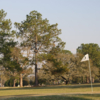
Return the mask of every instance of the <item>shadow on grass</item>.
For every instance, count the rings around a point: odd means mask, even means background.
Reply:
[[[63,86],[57,85],[53,86],[49,86],[39,87],[30,87],[16,88],[9,88],[11,87],[7,88],[0,88],[0,90],[18,90],[31,89],[56,89],[60,88],[58,89],[65,88],[74,88],[72,89],[77,88],[90,88],[92,86],[89,84],[85,85],[87,84],[84,85],[84,84],[79,85],[81,84],[77,85],[79,84],[75,85],[72,85],[68,86],[70,85]],[[93,86],[94,87],[100,87],[100,84],[96,85],[95,83]]]
[[[1,100],[1,98],[12,98],[17,97],[15,98],[21,97],[25,97],[36,96],[38,94],[25,94],[21,95],[10,95],[4,96],[0,96],[0,99]]]
[[[81,95],[88,97],[100,97],[100,94],[83,94],[85,95],[81,94],[79,95],[83,96]]]
[[[60,96],[54,95],[56,96],[38,96],[32,97],[34,96],[28,97],[17,97],[17,96],[12,98],[0,99],[1,100],[90,100],[92,99],[87,99],[82,97],[68,96]]]

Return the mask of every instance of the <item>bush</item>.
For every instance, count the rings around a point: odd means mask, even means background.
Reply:
[[[12,87],[14,82],[14,79],[10,78],[12,79],[7,80],[4,85],[4,86],[8,86]]]
[[[46,84],[46,79],[38,79],[38,83],[41,84]]]
[[[29,85],[30,82],[26,79],[23,79],[23,86]]]
[[[30,80],[30,85],[34,85],[36,83],[34,81]]]
[[[12,78],[8,80],[4,83],[4,86],[8,86],[13,87],[14,81],[14,79]],[[18,80],[15,84],[15,86],[18,86]]]

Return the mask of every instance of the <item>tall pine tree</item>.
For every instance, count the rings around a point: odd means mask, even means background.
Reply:
[[[38,83],[38,79],[37,68],[38,59],[38,55],[42,53],[46,53],[50,51],[52,48],[53,47],[59,44],[59,42],[62,42],[64,44],[58,36],[61,34],[61,30],[60,30],[57,28],[58,24],[56,24],[50,25],[48,20],[46,19],[42,19],[42,15],[36,11],[32,11],[29,13],[30,14],[26,16],[26,20],[22,21],[21,23],[17,23],[16,21],[15,25],[17,29],[18,27],[18,33],[17,35],[21,37],[23,39],[22,42],[22,46],[26,47],[31,48],[32,52],[33,50],[33,55],[32,62],[35,66],[35,84],[37,87]]]

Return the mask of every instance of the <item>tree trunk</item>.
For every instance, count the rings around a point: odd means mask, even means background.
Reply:
[[[2,77],[1,79],[1,88],[2,86]]]
[[[84,83],[84,77],[82,75],[82,83]]]
[[[14,78],[13,87],[15,87],[15,86],[16,81],[15,83],[16,79],[15,79]],[[13,74],[15,78],[15,71]]]
[[[20,87],[23,87],[23,77],[21,73],[20,76]]]
[[[37,37],[36,35],[35,46],[35,86],[38,86],[38,80],[37,67],[37,55],[38,51],[37,46]]]
[[[38,86],[38,80],[37,69],[37,62],[35,65],[35,86]]]
[[[92,77],[92,81],[94,84],[94,77]]]
[[[87,83],[89,83],[89,77],[87,77]]]
[[[53,85],[55,85],[55,81],[54,79]]]
[[[70,79],[68,77],[68,83],[66,84],[69,84]]]
[[[2,86],[2,76],[1,74],[0,78],[1,88]]]
[[[99,69],[99,82],[100,80],[100,67]]]

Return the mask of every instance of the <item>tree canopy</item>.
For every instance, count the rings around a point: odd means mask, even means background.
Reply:
[[[94,65],[99,66],[100,66],[100,48],[98,44],[92,43],[88,43],[90,44],[80,44],[82,45],[77,48],[77,53],[80,53],[84,55],[87,54],[89,54],[89,58],[92,60]]]
[[[35,66],[35,85],[38,85],[38,79],[40,83],[41,82],[46,83],[47,80],[48,82],[48,78],[51,80],[57,80],[61,79],[63,80],[68,78],[68,81],[70,77],[74,79],[76,77],[84,77],[84,74],[88,79],[89,73],[86,61],[85,63],[80,63],[81,60],[84,55],[88,53],[89,55],[91,65],[92,77],[94,77],[99,73],[98,68],[100,68],[100,48],[98,44],[93,43],[85,44],[81,44],[77,49],[77,53],[74,55],[71,51],[67,50],[64,49],[65,45],[65,41],[64,43],[59,36],[62,32],[61,33],[61,29],[58,29],[58,24],[50,24],[48,19],[44,19],[42,18],[42,14],[36,11],[32,11],[27,15],[25,20],[20,22],[21,23],[15,22],[14,24],[17,29],[17,31],[12,30],[12,23],[10,19],[6,19],[7,14],[4,10],[0,10],[0,67],[4,68],[6,73],[12,74],[9,76],[12,76],[15,83],[16,76],[18,80],[19,77],[20,79],[20,86],[23,86],[23,79],[26,74],[30,74],[32,70],[32,66]],[[39,68],[38,67],[38,63],[41,63],[41,67],[39,73],[38,75],[38,72]],[[20,39],[20,41],[14,42],[15,36],[19,39]],[[23,55],[26,51],[26,56],[24,57]],[[6,71],[10,71],[8,72],[7,72]]]

